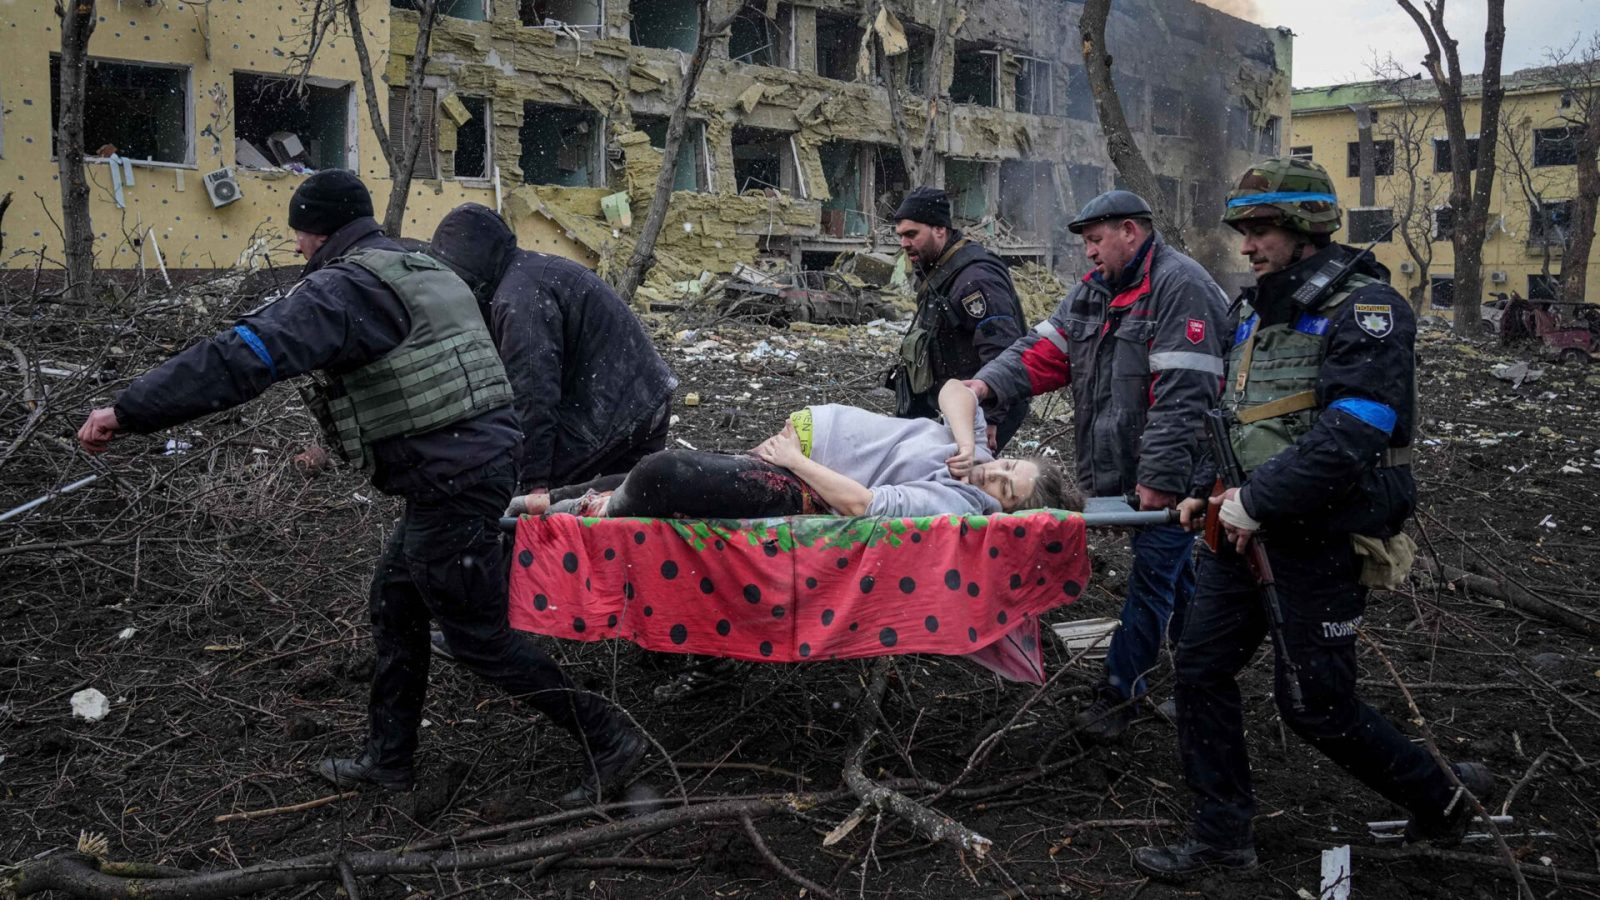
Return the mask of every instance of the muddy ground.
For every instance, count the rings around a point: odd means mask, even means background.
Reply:
[[[292,389],[280,386],[257,404],[157,436],[121,441],[98,468],[64,443],[94,400],[247,304],[221,284],[192,302],[88,311],[9,296],[0,329],[0,512],[95,470],[102,481],[0,526],[0,865],[74,844],[81,830],[106,834],[109,858],[212,871],[330,851],[381,850],[438,837],[464,844],[469,830],[551,814],[579,758],[571,741],[447,663],[436,662],[414,795],[365,794],[305,810],[217,822],[219,816],[310,802],[333,793],[307,771],[320,756],[353,752],[362,737],[372,653],[366,628],[366,578],[398,508],[348,471],[307,478],[289,463],[313,430]],[[1069,722],[1098,673],[1093,665],[1073,666],[994,742],[992,755],[935,806],[995,842],[986,860],[935,846],[891,816],[867,820],[831,847],[822,838],[856,807],[847,797],[752,822],[770,854],[795,874],[842,896],[1316,897],[1320,846],[1349,842],[1356,847],[1353,897],[1514,897],[1490,843],[1467,844],[1465,861],[1375,847],[1363,823],[1404,815],[1338,771],[1279,726],[1261,656],[1243,680],[1259,801],[1260,874],[1177,889],[1143,881],[1129,865],[1130,848],[1179,836],[1186,803],[1172,728],[1148,706],[1128,738],[1109,747],[1081,745]],[[1366,627],[1408,684],[1432,733],[1448,756],[1487,760],[1513,798],[1506,841],[1521,861],[1558,877],[1529,880],[1536,896],[1600,897],[1600,657],[1594,636],[1519,612],[1493,596],[1418,574],[1407,589],[1374,597]],[[1428,331],[1423,341],[1420,545],[1443,564],[1597,615],[1600,427],[1595,370],[1552,368],[1516,387],[1488,371],[1517,355]],[[865,664],[739,665],[684,699],[655,699],[685,662],[619,644],[555,647],[574,675],[623,704],[670,754],[690,800],[837,792],[861,717]],[[673,437],[703,449],[746,449],[808,402],[843,401],[883,410],[891,398],[875,385],[897,337],[890,327],[779,330],[688,313],[653,321],[659,343],[698,405],[680,407]],[[762,855],[738,822],[718,820],[584,849],[553,863],[363,878],[366,897],[796,897],[803,889]],[[903,657],[893,668],[866,774],[906,784],[957,780],[976,746],[1036,694],[953,658]],[[1116,615],[1127,562],[1121,535],[1096,533],[1094,586],[1053,619]],[[1371,648],[1361,650],[1364,696],[1396,720],[1410,719],[1404,698]],[[1045,400],[1017,439],[1070,453],[1065,403]],[[92,686],[111,699],[110,715],[96,723],[73,717],[68,698]],[[274,890],[281,897],[333,896],[340,889],[327,883]],[[593,821],[514,831],[491,845],[557,832]],[[681,785],[659,765],[646,779],[669,796]],[[1165,665],[1154,696],[1171,696]],[[1047,641],[1052,672],[1066,654]]]

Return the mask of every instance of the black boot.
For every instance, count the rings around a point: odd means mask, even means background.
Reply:
[[[1219,849],[1194,839],[1190,839],[1180,844],[1138,848],[1133,853],[1134,867],[1155,879],[1167,881],[1182,881],[1203,875],[1249,872],[1258,866],[1257,856],[1253,847],[1229,850]]]
[[[1449,813],[1431,816],[1413,814],[1405,829],[1406,843],[1427,842],[1442,848],[1454,847],[1461,843],[1469,827],[1476,817],[1476,808],[1463,795],[1456,797]],[[1498,788],[1491,771],[1481,762],[1451,764],[1458,778],[1487,809],[1498,793]]]
[[[1134,716],[1132,707],[1129,701],[1108,684],[1103,684],[1097,691],[1095,699],[1090,706],[1074,716],[1073,724],[1082,735],[1092,741],[1109,742],[1120,738],[1131,726]]]
[[[371,785],[390,791],[399,792],[411,790],[414,784],[413,769],[409,766],[380,766],[365,752],[355,758],[325,758],[317,764],[317,773],[340,789],[351,789]]]
[[[620,799],[620,789],[626,786],[628,777],[645,758],[649,745],[646,739],[613,711],[607,709],[603,725],[579,739],[586,741],[589,752],[579,786],[561,796],[557,801],[562,807],[571,808],[613,801]]]

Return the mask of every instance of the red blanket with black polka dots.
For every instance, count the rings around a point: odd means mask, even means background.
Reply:
[[[794,662],[917,653],[966,655],[1011,679],[1037,683],[1043,680],[1037,616],[1080,596],[1090,575],[1082,518],[1054,510],[1012,515],[891,519],[808,516],[763,520],[592,519],[563,515],[520,519],[512,561],[510,621],[518,629],[571,640],[624,639],[651,650],[772,662]]]

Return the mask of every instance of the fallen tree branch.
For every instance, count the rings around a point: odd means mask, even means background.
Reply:
[[[219,824],[227,822],[252,820],[282,814],[305,811],[359,796],[359,791],[350,791],[331,795],[300,803],[263,809],[219,814],[213,818],[213,824]]]
[[[1502,601],[1524,612],[1577,631],[1592,638],[1600,638],[1600,619],[1574,608],[1534,593],[1508,580],[1499,581],[1442,563],[1427,555],[1418,555],[1416,559],[1420,568],[1445,583],[1462,586],[1473,591]]]
[[[345,880],[339,869],[347,865],[350,878],[379,875],[432,874],[443,871],[465,871],[501,867],[560,854],[566,854],[691,823],[765,817],[810,806],[814,797],[796,797],[781,799],[737,800],[686,806],[511,844],[485,848],[434,852],[413,852],[406,849],[338,854],[330,852],[283,861],[271,861],[238,869],[167,877],[156,876],[120,877],[110,865],[84,853],[66,852],[21,863],[0,879],[0,899],[24,898],[48,889],[97,900],[214,900],[300,884]]]
[[[751,818],[746,815],[740,815],[740,821],[747,839],[768,864],[786,878],[811,894],[829,900],[836,896],[833,892],[819,884],[808,879],[785,864],[767,845]]]
[[[843,772],[846,785],[864,803],[894,814],[911,825],[930,840],[946,844],[960,851],[973,851],[981,860],[992,846],[992,841],[949,817],[926,807],[898,792],[877,783],[864,774],[862,760],[866,750],[876,735],[875,730],[858,744],[849,758]]]

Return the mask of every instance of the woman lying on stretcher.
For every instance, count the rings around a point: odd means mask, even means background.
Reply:
[[[945,424],[928,419],[898,419],[843,405],[816,405],[792,414],[782,430],[745,455],[679,450],[661,451],[641,460],[608,498],[590,494],[579,503],[560,504],[554,509],[590,515],[695,518],[757,518],[818,513],[896,517],[948,514],[980,514],[1045,507],[1081,509],[1076,491],[1068,487],[1060,463],[1044,458],[994,460],[975,438],[985,432],[976,396],[958,381],[948,381],[938,395]]]

